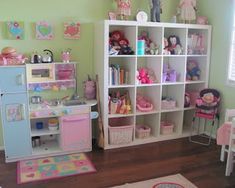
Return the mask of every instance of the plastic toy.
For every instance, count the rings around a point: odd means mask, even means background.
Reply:
[[[142,112],[148,112],[153,110],[153,105],[150,100],[145,97],[144,98],[141,94],[137,94],[136,102],[136,106],[137,110],[138,110]]]
[[[1,50],[0,59],[0,65],[18,65],[26,63],[24,62],[29,58],[27,58],[22,54],[18,54],[15,48],[11,47],[6,47]]]
[[[142,31],[140,37],[139,35],[138,40],[144,40],[145,42],[145,54],[153,55],[157,55],[158,53],[158,47],[149,37],[149,35],[147,31]]]
[[[200,72],[200,70],[197,62],[193,60],[189,61],[187,63],[187,72],[186,79],[189,80],[196,81],[200,79],[201,70]]]
[[[160,0],[152,0],[150,1],[151,13],[151,21],[154,22],[160,22],[160,15],[162,11],[161,10],[161,5]]]
[[[191,103],[190,100],[190,94],[186,92],[184,98],[184,107],[189,107]]]
[[[163,66],[163,75],[162,82],[176,82],[177,80],[177,72],[173,69],[170,68],[168,63],[164,63]]]

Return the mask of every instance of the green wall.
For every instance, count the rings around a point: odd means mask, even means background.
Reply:
[[[0,50],[6,46],[16,47],[17,51],[29,55],[34,51],[40,52],[44,49],[50,49],[54,52],[55,60],[60,61],[60,53],[63,49],[70,48],[72,49],[72,60],[79,62],[78,75],[78,90],[80,95],[83,95],[82,82],[87,78],[87,74],[93,75],[93,44],[94,32],[93,23],[97,21],[107,19],[107,14],[109,10],[113,11],[116,7],[114,0],[70,0],[71,1],[63,0],[52,1],[44,0],[37,1],[27,0],[16,1],[14,0],[1,0],[0,11]],[[50,21],[54,26],[55,39],[48,41],[36,40],[34,36],[34,22],[43,20]],[[9,40],[5,38],[4,23],[6,21],[24,21],[25,27],[25,40]],[[63,21],[78,20],[81,24],[81,38],[78,40],[67,40],[63,39]],[[161,19],[164,22],[168,22],[173,14],[175,13],[175,8],[177,1],[168,0],[164,0],[163,7],[163,13]],[[142,10],[149,12],[149,8],[148,1],[136,0],[132,0],[132,15],[129,19],[134,19],[137,11]],[[3,145],[1,128],[0,130],[0,146]]]
[[[198,0],[198,7],[199,11],[198,14],[207,16],[210,24],[212,25],[212,39],[211,58],[210,71],[209,86],[217,89],[221,92],[222,96],[222,100],[221,111],[222,117],[226,108],[235,108],[235,101],[234,97],[235,93],[235,87],[232,87],[226,84],[227,78],[227,71],[229,59],[229,47],[231,39],[230,34],[232,28],[233,20],[233,11],[232,0]],[[221,124],[223,121],[223,117],[221,119]]]

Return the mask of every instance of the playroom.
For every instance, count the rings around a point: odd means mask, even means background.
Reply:
[[[0,188],[29,187],[61,188],[66,187],[97,188],[211,188],[235,187],[235,168],[233,164],[235,160],[235,99],[235,41],[234,36],[235,0],[86,0],[34,1],[26,0],[18,1],[8,0],[0,3],[0,148]]]

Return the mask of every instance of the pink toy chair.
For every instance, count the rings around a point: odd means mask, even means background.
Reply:
[[[209,144],[210,146],[211,140],[212,132],[216,119],[219,120],[219,116],[218,109],[220,101],[220,94],[217,90],[213,89],[204,89],[200,91],[199,97],[196,101],[196,110],[192,121],[190,134],[189,141],[195,143],[208,146]],[[211,121],[211,125],[210,134],[208,135],[206,135],[200,131],[201,122],[199,121],[202,119],[204,119],[204,128],[207,123],[207,120]],[[197,136],[207,138],[208,140],[207,142],[203,141],[199,141],[201,140],[199,138],[195,139],[193,139],[193,134],[196,127],[197,127]],[[210,95],[212,100],[208,101],[204,97],[208,95]],[[196,122],[196,118],[198,118],[198,122],[196,126],[195,120]]]

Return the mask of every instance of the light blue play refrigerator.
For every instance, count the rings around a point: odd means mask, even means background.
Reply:
[[[31,146],[29,121],[28,110],[28,101],[26,79],[26,69],[24,65],[20,66],[4,66],[0,67],[0,90],[1,98],[0,102],[1,110],[1,122],[3,130],[4,144],[5,150],[6,160],[10,160],[16,158],[23,157],[31,155]]]

